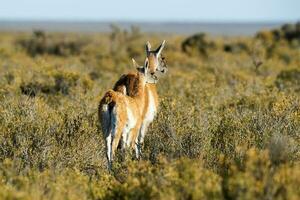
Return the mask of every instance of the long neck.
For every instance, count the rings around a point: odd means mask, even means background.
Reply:
[[[149,92],[151,92],[151,94],[154,99],[154,101],[156,109],[158,108],[159,101],[159,97],[158,96],[156,84],[150,84],[148,83],[146,84]]]
[[[147,87],[151,88],[152,92],[158,93],[157,92],[157,87],[155,83],[146,83]]]
[[[145,84],[146,84],[145,81],[144,75],[140,73],[137,74],[137,80],[136,78],[137,84],[137,90],[136,97],[139,98],[143,97],[144,96]]]

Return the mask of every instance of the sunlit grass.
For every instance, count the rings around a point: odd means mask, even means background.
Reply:
[[[0,33],[0,199],[300,199],[300,167],[299,161],[300,116],[299,85],[300,51],[296,41],[282,37],[277,42],[271,33],[264,33],[256,38],[223,38],[209,37],[196,43],[204,46],[194,48],[192,41],[188,51],[182,50],[182,44],[187,38],[179,35],[156,35],[142,34],[136,28],[127,33],[114,26],[112,34],[45,34],[42,39],[24,33]],[[144,57],[144,43],[149,40],[155,46],[164,39],[168,40],[164,53],[169,67],[168,74],[160,80],[157,86],[160,98],[160,109],[146,136],[141,161],[131,160],[130,156],[124,161],[116,162],[110,174],[107,169],[104,144],[97,117],[97,106],[104,92],[112,87],[116,80],[124,73],[134,70],[131,64],[131,57],[135,57],[141,64]],[[29,42],[34,43],[36,49],[28,46]],[[79,47],[72,47],[80,40]],[[63,48],[56,51],[52,48]]]

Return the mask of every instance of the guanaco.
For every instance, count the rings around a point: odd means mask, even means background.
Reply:
[[[123,138],[123,147],[121,148],[131,147],[138,151],[138,137],[143,119],[143,115],[145,104],[145,99],[146,97],[145,92],[146,84],[153,84],[157,82],[157,78],[150,73],[149,68],[149,62],[148,58],[146,58],[144,66],[137,68],[137,72],[131,74],[135,79],[135,95],[131,96],[125,95],[123,88],[121,92],[112,90],[107,91],[101,100],[99,106],[99,117],[103,133],[106,143],[106,151],[109,169],[111,165],[114,158],[115,152],[120,142],[120,139]],[[134,64],[136,62],[133,60]]]
[[[153,121],[158,109],[159,100],[158,99],[158,95],[156,87],[156,82],[152,83],[146,83],[144,90],[144,98],[142,120],[137,139],[136,150],[136,157],[139,158],[141,154],[141,148],[143,144],[145,135],[147,131],[148,127]],[[166,73],[167,71],[167,67],[166,63],[164,59],[161,55],[161,53],[165,45],[165,41],[163,41],[159,47],[155,50],[151,51],[151,46],[149,42],[147,42],[145,47],[146,53],[147,62],[149,70],[149,74],[158,80],[158,77]],[[136,74],[128,73],[130,74],[123,75],[116,83],[113,90],[118,91],[129,96],[133,97],[137,96],[138,90],[138,78]],[[140,67],[134,60],[134,67]]]

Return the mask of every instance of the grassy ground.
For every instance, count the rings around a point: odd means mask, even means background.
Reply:
[[[191,37],[176,35],[143,34],[136,28],[126,32],[114,26],[110,34],[94,34],[86,35],[37,32],[33,34],[17,33],[0,33],[0,199],[300,199],[300,193],[300,63],[300,41],[289,36],[284,28],[273,32],[262,32],[255,37],[225,38],[202,35]],[[101,97],[122,74],[132,70],[131,56],[141,63],[144,58],[144,44],[148,39],[154,47],[164,39],[168,40],[164,52],[169,68],[168,74],[157,84],[160,98],[160,110],[146,136],[142,161],[127,160],[123,162],[116,162],[112,174],[107,171],[102,132],[98,129],[97,106]]]

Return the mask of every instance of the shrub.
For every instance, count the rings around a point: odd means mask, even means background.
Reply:
[[[294,90],[299,92],[300,90],[300,70],[296,69],[293,69],[289,70],[284,70],[282,71],[277,75],[275,83],[278,88],[282,90],[287,89],[294,89]]]
[[[195,53],[182,53],[181,45],[187,38],[180,35],[133,33],[120,29],[115,38],[110,34],[90,34],[77,37],[70,33],[36,34],[41,46],[46,41],[46,47],[41,48],[42,53],[35,57],[15,47],[16,38],[25,38],[26,33],[0,33],[1,46],[0,75],[0,199],[300,199],[299,184],[300,168],[299,139],[300,128],[299,71],[296,67],[300,64],[299,50],[283,37],[283,31],[267,31],[271,46],[265,46],[264,41],[249,37],[240,38],[204,37],[190,44],[203,44],[208,57],[199,52],[197,45],[186,46],[195,50]],[[149,126],[140,161],[132,160],[130,156],[124,159],[116,159],[112,171],[107,170],[104,142],[97,117],[97,106],[102,96],[122,74],[132,70],[129,55],[139,55],[138,62],[144,59],[144,43],[148,40],[155,46],[162,38],[167,40],[167,48],[163,50],[168,62],[169,70],[166,76],[160,78],[157,86],[160,99],[160,106],[154,122]],[[62,37],[79,40],[88,38],[92,41],[75,55],[63,57],[48,55],[47,48],[58,41],[63,41]],[[240,42],[248,46],[256,42],[262,45],[258,52],[232,54],[224,51],[223,44],[236,45]],[[263,64],[257,71],[253,70],[253,63],[259,63],[263,60]],[[110,48],[112,43],[116,44],[115,55]],[[272,46],[270,57],[264,53]],[[119,47],[124,49],[124,54],[117,52]],[[215,43],[215,47],[209,47],[210,42]]]
[[[281,27],[281,29],[283,33],[284,38],[289,41],[291,42],[293,40],[300,40],[300,22],[296,23],[298,24],[286,24]]]
[[[268,58],[273,57],[277,55],[277,49],[281,49],[283,45],[285,47],[287,42],[288,46],[297,49],[299,49],[300,45],[300,22],[299,22],[295,24],[284,24],[280,29],[276,29],[269,31],[261,31],[256,34],[256,38],[262,40],[266,49],[268,53]],[[286,60],[287,54],[283,54],[283,60]]]
[[[79,75],[75,73],[56,73],[55,75],[54,73],[55,85],[54,87],[57,92],[61,92],[62,94],[67,95],[69,94],[69,91],[71,87],[75,87],[77,84],[78,78],[79,80]]]
[[[135,26],[131,26],[130,30],[122,29],[116,25],[111,25],[111,29],[112,29],[110,36],[111,44],[111,55],[124,57],[128,55],[130,57],[135,57],[140,54],[141,49],[138,49],[137,44],[133,43],[141,37],[140,29],[139,28]]]
[[[249,53],[249,49],[247,45],[241,42],[236,43],[226,44],[224,46],[224,50],[225,52],[234,53],[239,53],[244,52]]]
[[[195,35],[194,35],[185,39],[182,43],[181,45],[182,51],[190,55],[201,55],[206,56],[208,55],[208,51],[215,48],[216,44],[212,41],[208,41],[207,37],[206,39],[206,34],[202,33],[200,33]]]
[[[83,41],[77,40],[71,41],[73,40],[56,40],[54,39],[50,36],[46,35],[46,33],[42,31],[34,31],[32,35],[29,39],[22,39],[17,41],[17,45],[18,44],[23,48],[24,48],[29,55],[33,56],[47,54],[61,56],[78,55],[85,44]]]
[[[41,92],[47,94],[53,93],[52,94],[56,92],[56,90],[53,86],[39,83],[37,82],[29,82],[28,84],[24,83],[23,83],[20,85],[21,93],[28,96],[33,97],[34,97],[39,93]]]

